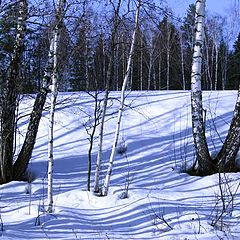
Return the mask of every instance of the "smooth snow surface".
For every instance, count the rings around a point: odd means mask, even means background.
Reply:
[[[187,175],[184,170],[194,162],[194,155],[191,128],[190,92],[185,91],[160,91],[156,92],[131,92],[126,100],[126,108],[124,112],[120,138],[121,144],[125,144],[127,150],[125,154],[117,154],[114,164],[108,197],[98,197],[86,191],[88,138],[85,128],[90,126],[94,103],[92,97],[85,93],[67,93],[59,95],[55,122],[54,159],[54,213],[49,216],[44,213],[46,209],[48,118],[48,110],[44,112],[31,162],[29,168],[36,179],[30,184],[23,182],[13,182],[0,186],[1,195],[0,214],[0,225],[3,229],[0,239],[14,239],[18,240],[33,239],[39,240],[46,239],[140,239],[186,240],[195,239],[203,240],[232,239],[240,239],[240,198],[238,188],[240,173],[235,173],[222,176],[223,186],[224,198],[228,209],[214,226],[210,225],[221,215],[222,203],[220,196],[219,181],[219,174],[201,178]],[[236,92],[230,91],[204,92],[204,107],[206,114],[206,131],[211,153],[216,154],[224,140],[230,123],[236,97]],[[116,121],[116,114],[119,102],[120,93],[113,92],[110,99],[104,139],[104,164],[101,179],[103,180],[110,152]],[[22,135],[26,130],[27,116],[20,118],[18,131],[19,135],[16,140],[17,145],[22,143]],[[29,112],[32,98],[25,97],[20,105],[22,116]],[[93,164],[92,179],[94,179],[94,174],[97,149],[97,134],[93,151]],[[127,183],[129,183],[129,198],[122,199]],[[226,196],[230,188],[234,201]]]

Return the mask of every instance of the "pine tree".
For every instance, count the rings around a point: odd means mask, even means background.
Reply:
[[[228,80],[226,88],[229,89],[238,89],[239,84],[240,80],[240,67],[239,69],[240,63],[240,34],[239,32],[237,39],[234,44],[232,53],[230,55],[228,76]]]

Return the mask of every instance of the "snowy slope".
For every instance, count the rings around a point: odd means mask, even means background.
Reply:
[[[159,92],[131,92],[127,98],[122,125],[120,139],[127,147],[126,155],[117,154],[110,186],[110,191],[108,197],[97,197],[86,191],[88,137],[84,127],[93,111],[93,99],[85,93],[67,93],[59,95],[56,117],[54,149],[55,164],[54,169],[54,213],[48,216],[44,213],[46,200],[47,143],[48,139],[48,111],[44,112],[37,140],[29,168],[37,179],[30,184],[23,182],[14,182],[0,186],[1,196],[1,215],[3,230],[1,239],[124,239],[203,239],[240,239],[240,223],[239,190],[235,193],[240,177],[239,173],[226,175],[224,179],[229,185],[234,196],[233,211],[222,218],[214,228],[211,224],[219,216],[222,205],[219,199],[218,174],[202,178],[190,176],[183,172],[186,167],[191,165],[194,159],[194,154],[191,133],[191,124],[190,93],[182,91],[163,91]],[[214,154],[220,147],[229,126],[236,97],[236,92],[228,91],[221,92],[204,92],[204,106],[206,113],[207,134],[210,151]],[[111,97],[108,120],[106,124],[104,143],[104,160],[106,164],[110,153],[116,120],[119,93],[113,92]],[[19,136],[16,143],[22,143],[22,135],[26,128],[27,117],[23,117],[19,126]],[[27,98],[21,102],[21,111],[23,115],[28,112],[31,99]],[[127,182],[129,182],[129,199],[120,199]],[[96,159],[97,138],[93,152],[93,159]],[[93,163],[93,177],[95,167]],[[105,164],[103,171],[107,169]],[[224,231],[220,231],[221,225]]]

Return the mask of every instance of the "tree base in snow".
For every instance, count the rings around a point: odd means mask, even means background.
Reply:
[[[194,166],[186,170],[186,174],[187,173],[192,176],[202,176],[200,177],[208,176],[212,175],[216,173],[223,173],[236,172],[240,172],[240,168],[238,167],[236,163],[235,164],[231,162],[232,163],[227,163],[223,166],[221,166],[215,162],[217,161],[215,159],[212,163],[212,167],[210,168],[205,168],[201,167],[201,168],[198,166]]]

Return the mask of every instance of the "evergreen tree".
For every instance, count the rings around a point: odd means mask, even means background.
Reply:
[[[177,31],[175,26],[172,22],[171,23],[167,17],[164,17],[162,21],[161,21],[159,25],[159,29],[160,33],[159,32],[158,37],[159,49],[163,49],[162,52],[162,57],[163,67],[164,71],[162,73],[161,88],[166,88],[167,90],[172,89],[181,89],[182,87],[180,73],[181,75],[180,68],[181,64],[180,59],[180,39]]]
[[[186,17],[184,17],[183,22],[184,22],[181,28],[183,47],[184,64],[185,68],[185,75],[186,85],[186,89],[190,89],[191,87],[191,71],[192,59],[194,42],[195,36],[194,29],[195,13],[196,9],[195,4],[190,4],[187,10]]]
[[[240,67],[239,69],[240,63],[240,34],[239,32],[237,39],[234,44],[232,53],[230,54],[229,67],[228,76],[228,80],[226,88],[229,89],[238,89],[239,85],[240,75]]]

